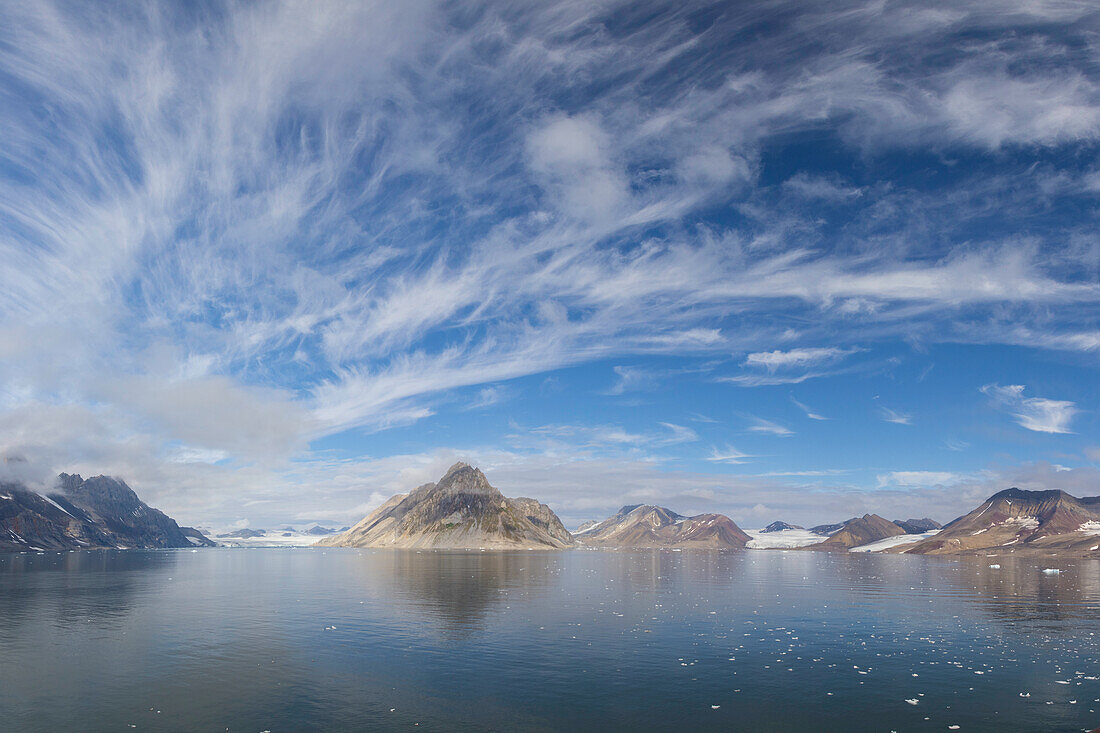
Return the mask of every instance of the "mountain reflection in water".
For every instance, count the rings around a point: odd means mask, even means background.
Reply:
[[[438,552],[307,548],[56,553],[0,555],[0,706],[6,731],[106,730],[408,730],[472,731],[743,730],[941,731],[958,724],[961,730],[1081,731],[1100,725],[1100,562],[827,554],[794,551],[698,552]]]

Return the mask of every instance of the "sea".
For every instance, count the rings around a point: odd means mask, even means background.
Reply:
[[[754,550],[738,552],[678,551],[453,552],[301,548],[212,548],[191,550],[46,552],[0,555],[0,729],[7,732],[134,731],[563,731],[1037,731],[1088,731],[1100,725],[1100,561],[972,558]]]

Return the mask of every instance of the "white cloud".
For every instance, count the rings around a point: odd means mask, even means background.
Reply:
[[[810,199],[819,199],[834,202],[842,202],[852,199],[858,198],[864,194],[864,188],[849,185],[834,177],[816,176],[801,171],[782,183],[783,187],[799,196]]]
[[[965,475],[952,472],[934,471],[893,471],[886,474],[877,475],[877,486],[882,487],[893,485],[910,487],[948,485],[956,483],[964,479]]]
[[[885,406],[879,406],[879,412],[881,417],[884,421],[896,424],[907,425],[911,425],[912,417],[910,414],[889,408]]]
[[[752,418],[753,423],[748,429],[753,432],[768,434],[781,437],[789,437],[794,435],[794,432],[788,428],[777,423],[760,418]]]
[[[748,462],[749,459],[755,456],[741,452],[731,446],[726,446],[724,449],[714,448],[707,460],[714,462],[734,464],[740,464]]]
[[[862,351],[859,347],[846,348],[832,347],[809,347],[786,350],[779,350],[749,353],[743,361],[743,366],[752,371],[734,376],[719,377],[718,381],[731,383],[746,387],[769,386],[787,384],[798,384],[809,380],[829,376],[836,373],[835,369],[827,369],[852,354]]]
[[[610,141],[595,118],[558,116],[546,121],[529,135],[527,145],[531,169],[542,178],[557,198],[558,204],[564,212],[585,221],[601,222],[615,219],[627,205],[629,194],[625,177],[612,163],[609,157]]]
[[[980,221],[990,200],[1032,206],[1032,171],[926,195],[797,171],[779,186],[759,186],[761,152],[777,135],[829,128],[855,149],[978,153],[1017,145],[1056,146],[1097,140],[1097,83],[1059,40],[1029,34],[1031,19],[1068,24],[1084,13],[1066,5],[966,4],[946,10],[900,4],[843,12],[808,5],[761,39],[731,45],[719,26],[698,34],[680,13],[657,14],[638,32],[577,34],[575,28],[597,28],[622,5],[552,3],[448,13],[432,2],[226,5],[193,27],[160,3],[130,13],[107,7],[92,25],[73,6],[45,1],[0,7],[1,108],[0,262],[0,449],[20,450],[44,477],[54,468],[118,472],[174,505],[217,513],[245,494],[284,506],[304,490],[323,503],[334,463],[298,479],[288,461],[314,460],[309,441],[347,429],[374,430],[423,420],[461,390],[600,359],[745,353],[747,373],[724,379],[740,385],[793,384],[824,376],[859,344],[909,337],[1094,351],[1099,341],[1086,320],[1100,299],[1092,250],[1063,247],[1063,235],[1027,241],[995,239],[929,251],[928,242],[968,240],[951,223]],[[836,246],[823,244],[821,223],[772,199],[843,202],[854,209]],[[929,70],[941,32],[993,35],[1007,29],[1021,34],[1016,50],[974,42]],[[1073,404],[1020,398],[1021,425],[1068,430]],[[675,83],[687,54],[716,60],[690,85]],[[822,43],[792,61],[789,42],[808,32]],[[784,349],[793,322],[817,348]],[[640,437],[649,450],[678,433],[668,427]],[[712,207],[736,213],[737,224],[715,224]],[[503,394],[485,386],[473,403],[485,407]],[[638,437],[608,429],[602,444]],[[985,329],[994,314],[1013,327]]]
[[[855,349],[845,349],[834,347],[816,347],[814,348],[801,348],[784,351],[778,350],[767,352],[757,352],[748,354],[743,362],[746,366],[763,368],[770,372],[775,372],[782,369],[802,368],[835,362],[853,353]]]
[[[506,388],[502,386],[483,387],[478,391],[475,399],[466,405],[465,409],[470,410],[481,410],[498,404],[506,399],[508,392]]]
[[[614,366],[613,370],[617,377],[616,383],[606,392],[611,395],[621,395],[628,392],[652,388],[656,384],[657,375],[648,370],[636,367],[620,366]]]
[[[1074,417],[1079,411],[1074,402],[1034,397],[1024,397],[1025,386],[988,384],[982,387],[980,391],[990,397],[994,404],[1012,414],[1018,424],[1031,431],[1055,434],[1066,434],[1074,432],[1070,429]]]
[[[660,424],[671,432],[671,436],[664,440],[664,444],[669,445],[673,445],[698,441],[699,437],[697,433],[689,427],[673,424],[674,423],[661,422]]]
[[[814,411],[809,407],[796,399],[792,395],[791,401],[805,413],[808,418],[819,421],[829,420],[830,419]]]

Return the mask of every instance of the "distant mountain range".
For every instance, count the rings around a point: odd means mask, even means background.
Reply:
[[[830,551],[880,551],[911,554],[1011,554],[1100,556],[1100,497],[1077,498],[1059,490],[1031,491],[1014,488],[996,493],[973,511],[943,526],[928,518],[890,521],[874,513],[808,529],[779,520],[750,536],[726,515],[711,513],[686,516],[656,505],[627,505],[606,520],[585,522],[571,534],[550,508],[531,498],[505,498],[477,468],[458,462],[438,481],[393,497],[352,527],[338,530],[316,525],[304,530],[241,529],[217,535],[232,545],[272,537],[272,544],[287,544],[298,538],[320,537],[317,546],[455,549],[564,549],[569,547],[742,549],[749,546]],[[123,480],[105,476],[88,478],[62,473],[53,490],[40,494],[18,483],[0,483],[0,551],[114,548],[178,548],[217,545],[195,528],[181,527],[165,514],[145,504]]]
[[[288,526],[280,529],[270,530],[255,528],[244,528],[216,534],[217,539],[234,540],[250,540],[260,538],[289,537],[299,537],[303,536],[312,537],[323,537],[346,531],[351,528],[347,526],[337,529],[316,525],[300,531]]]
[[[331,547],[371,547],[461,549],[562,549],[574,545],[574,540],[551,509],[533,499],[525,498],[508,499],[492,486],[481,471],[464,463],[456,463],[438,482],[422,485],[406,495],[394,496],[348,531],[320,540],[316,545]]]
[[[42,495],[16,483],[0,483],[0,551],[26,550],[114,548],[177,548],[215,545],[195,529],[180,526],[171,518],[141,501],[135,492],[121,480],[105,476],[96,476],[85,480],[81,476],[62,473],[58,478],[55,490]]]
[[[587,523],[574,534],[578,544],[585,546],[632,548],[687,547],[717,549],[741,549],[751,538],[729,518],[720,514],[702,514],[691,517],[682,516],[666,508],[652,505],[630,505],[623,507],[613,516],[597,524]]]
[[[668,508],[652,505],[627,505],[603,521],[585,521],[571,535],[549,508],[532,499],[507,499],[491,486],[479,470],[462,463],[454,465],[438,483],[424,485],[407,494],[395,496],[349,530],[316,543],[322,546],[465,548],[494,548],[531,547],[561,549],[575,545],[594,548],[669,548],[742,549],[753,539],[730,518],[716,513],[683,516]],[[840,523],[814,526],[810,530],[779,520],[760,530],[756,537],[790,535],[795,543],[754,544],[760,547],[783,547],[825,551],[871,550],[920,554],[954,554],[1005,549],[1009,551],[1095,553],[1100,549],[1100,497],[1079,500],[1059,491],[1034,492],[1011,489],[995,495],[978,509],[944,527],[930,518],[889,520],[876,514],[866,514]],[[814,543],[812,533],[824,538]]]

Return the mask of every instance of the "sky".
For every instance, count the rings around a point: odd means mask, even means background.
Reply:
[[[659,503],[684,514],[724,511],[742,526],[836,521],[865,512],[949,520],[1007,486],[1100,494],[1100,12],[1092,2],[999,0],[935,2],[428,2],[27,2],[0,5],[0,477],[46,488],[59,471],[122,476],[145,500],[185,523],[220,528],[353,522],[389,496],[437,478],[457,459],[478,465],[506,496],[529,495],[549,504],[570,527],[632,503]]]

